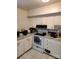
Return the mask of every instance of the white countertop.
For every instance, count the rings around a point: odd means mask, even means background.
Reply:
[[[34,35],[34,33],[30,33],[28,34],[24,36],[25,35],[19,35],[21,36],[17,38],[17,41],[27,38]],[[61,38],[60,37],[56,38],[54,38],[48,35],[42,37],[45,37],[43,38],[51,39],[59,41],[61,41]]]
[[[34,35],[34,33],[30,33],[26,35],[22,35],[21,33],[20,37],[17,38],[17,41],[27,38]]]
[[[61,41],[61,38],[60,37],[56,38],[52,37],[48,35],[44,36],[45,38],[49,39],[58,40],[56,41]]]

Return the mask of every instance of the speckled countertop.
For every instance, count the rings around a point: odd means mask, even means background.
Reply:
[[[34,36],[35,33],[30,33],[26,35],[25,36],[21,34],[20,37],[17,38],[17,41],[21,40],[25,38],[27,38],[33,36]],[[61,41],[61,38],[60,37],[56,38],[51,37],[50,35],[45,35],[47,36],[42,36],[47,39],[52,39],[57,41]]]
[[[26,35],[22,35],[21,33],[20,37],[17,38],[17,41],[21,40],[25,38],[27,38],[34,35],[34,33],[30,33]]]
[[[44,37],[44,38],[56,40],[57,41],[61,41],[61,38],[59,37],[55,38],[50,36],[51,35],[47,35],[45,36]]]

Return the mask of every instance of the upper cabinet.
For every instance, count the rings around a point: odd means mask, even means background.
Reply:
[[[56,14],[54,13],[60,13],[61,9],[61,5],[60,2],[59,2],[46,6],[34,9],[32,9],[28,11],[28,15],[29,17],[34,16],[45,15],[54,14],[52,13]]]

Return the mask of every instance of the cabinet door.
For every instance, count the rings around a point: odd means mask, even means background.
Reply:
[[[18,42],[17,45],[17,56],[20,56],[23,52],[24,54],[24,40],[22,40]]]
[[[17,43],[17,56],[19,56],[28,50],[32,47],[32,37],[28,37],[28,38],[23,39],[18,42]]]
[[[26,38],[24,42],[24,47],[25,51],[29,50],[32,46],[32,37],[28,37],[30,38]]]
[[[49,43],[48,46],[48,50],[52,51],[51,52],[50,54],[58,58],[62,57],[60,56],[61,54],[61,43],[58,41],[53,40],[49,40],[48,43]]]

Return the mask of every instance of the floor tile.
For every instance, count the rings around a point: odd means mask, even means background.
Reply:
[[[46,54],[43,54],[33,49],[30,50],[30,51],[25,54],[21,57],[19,58],[22,59],[56,59]]]

